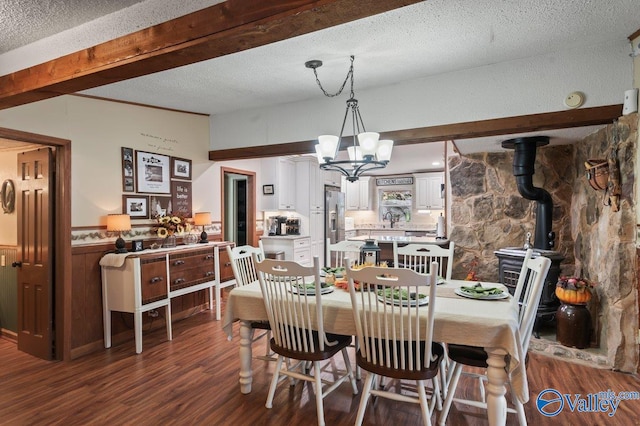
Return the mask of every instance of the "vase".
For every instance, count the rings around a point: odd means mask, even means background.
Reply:
[[[183,237],[183,242],[188,245],[192,245],[197,243],[198,241],[198,237],[194,234],[187,234],[187,235]]]
[[[556,338],[563,346],[574,347],[581,349],[588,347],[590,343],[591,329],[591,316],[585,304],[571,304],[563,302],[556,312]]]
[[[176,243],[177,239],[175,235],[169,235],[163,240],[162,247],[165,248],[169,248],[176,247]]]

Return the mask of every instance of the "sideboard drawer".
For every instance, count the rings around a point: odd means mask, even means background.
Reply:
[[[213,264],[209,265],[204,264],[198,267],[176,272],[172,270],[170,272],[170,291],[173,291],[190,286],[214,280],[215,278],[215,269]]]
[[[140,262],[141,264],[141,287],[142,303],[144,304],[167,298],[167,281],[166,258],[164,257],[146,258],[148,259],[142,258]]]
[[[195,268],[207,265],[213,268],[214,262],[214,253],[212,248],[206,248],[208,249],[199,250],[194,252],[170,254],[169,259],[169,266],[171,274],[193,268]]]

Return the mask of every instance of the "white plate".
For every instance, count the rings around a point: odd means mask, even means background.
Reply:
[[[456,288],[455,293],[460,296],[474,299],[483,300],[493,300],[504,299],[509,297],[509,293],[504,291],[501,292],[503,293],[488,295],[480,295],[473,293],[469,293],[464,291],[460,288]]]
[[[437,279],[437,283],[435,284],[440,285],[445,283],[445,279],[444,278],[439,276]]]
[[[425,295],[418,299],[408,299],[410,300],[402,299],[398,299],[385,297],[381,295],[377,295],[378,299],[379,300],[385,303],[397,306],[404,306],[402,307],[411,306],[411,307],[418,306],[422,306],[427,305],[429,301],[429,297]]]
[[[311,288],[307,289],[306,288],[304,292],[300,292],[300,289],[296,287],[292,287],[290,290],[292,293],[297,294],[299,293],[309,295],[316,295],[316,293],[315,288]],[[327,294],[333,292],[335,287],[334,286],[331,286],[327,287],[322,287],[321,290],[320,294]]]

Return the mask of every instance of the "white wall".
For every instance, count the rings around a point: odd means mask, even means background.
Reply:
[[[72,227],[105,225],[106,214],[122,212],[121,147],[125,147],[189,159],[193,161],[193,209],[207,209],[213,212],[219,196],[203,189],[209,186],[198,173],[211,164],[208,159],[209,117],[73,96],[64,96],[48,100],[0,111],[0,127],[32,132],[71,140],[72,198]]]
[[[367,129],[373,131],[388,131],[564,110],[563,100],[572,91],[581,91],[587,95],[583,108],[622,103],[625,92],[632,84],[632,60],[629,56],[629,44],[625,41],[616,41],[592,46],[587,53],[583,49],[566,51],[434,76],[369,90],[358,90],[356,94]],[[211,116],[211,150],[248,146],[257,146],[314,139],[320,134],[337,134],[344,114],[346,97],[327,99],[318,91],[318,97],[312,100]]]

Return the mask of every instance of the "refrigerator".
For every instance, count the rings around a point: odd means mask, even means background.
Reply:
[[[325,242],[328,237],[331,244],[334,244],[345,239],[345,194],[341,192],[339,187],[325,185]]]

